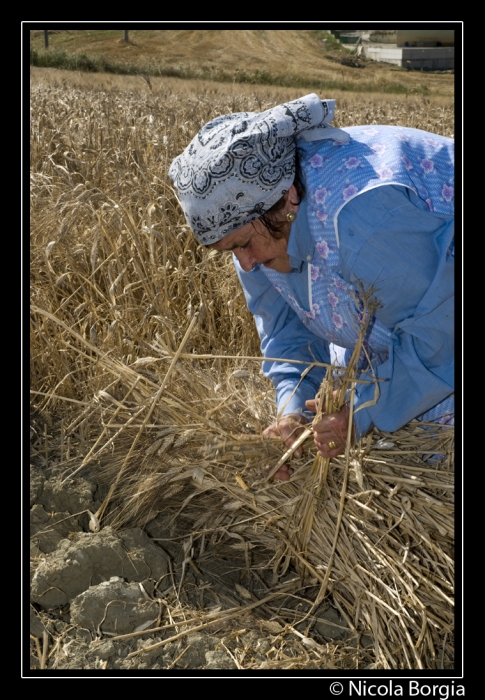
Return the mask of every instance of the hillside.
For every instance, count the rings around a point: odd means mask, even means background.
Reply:
[[[240,82],[345,91],[419,94],[453,96],[454,76],[449,74],[412,72],[391,65],[358,59],[355,65],[349,65],[349,49],[340,44],[328,32],[316,30],[129,30],[129,43],[123,42],[122,29],[109,30],[55,30],[50,33],[48,54],[52,56],[64,51],[65,61],[69,56],[76,57],[78,71],[96,69],[86,58],[97,58],[102,69],[111,72],[142,72],[146,74]],[[31,49],[40,57],[45,56],[42,30],[31,30],[30,35]]]

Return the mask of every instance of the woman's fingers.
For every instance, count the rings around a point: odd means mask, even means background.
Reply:
[[[293,472],[293,468],[292,470],[287,464],[283,464],[278,471],[274,474],[272,478],[277,480],[286,481],[290,479]]]
[[[334,457],[344,452],[347,440],[348,430],[349,410],[346,404],[338,413],[323,416],[318,422],[313,425],[314,435],[314,440],[320,454],[325,457]]]
[[[304,403],[306,403],[306,408],[311,411],[315,413],[317,412],[319,406],[320,400],[314,399],[310,400],[308,400]],[[337,400],[338,392],[334,391],[332,397],[333,395],[333,400],[336,401]],[[325,413],[325,411],[322,412]]]
[[[333,458],[345,452],[348,432],[349,410],[346,404],[338,412],[322,416],[319,421],[313,424],[314,441],[319,453],[326,458]],[[305,428],[307,421],[304,417],[298,414],[291,414],[268,426],[263,432],[263,437],[280,438],[285,444],[289,449]],[[285,481],[289,480],[293,470],[285,463],[275,474],[273,478]],[[308,400],[305,405],[309,410],[317,412],[317,400]],[[298,459],[302,454],[302,446],[295,450],[294,454]]]
[[[280,438],[289,449],[302,432],[308,421],[302,416],[298,414],[290,414],[280,419],[266,428],[263,432],[263,437],[274,438]],[[285,481],[289,480],[293,471],[287,464],[283,464],[277,472],[273,476],[274,479]],[[295,450],[294,454],[297,459],[302,456],[302,447],[300,446]]]
[[[307,421],[304,417],[298,414],[289,414],[291,415],[284,416],[276,422],[272,424],[262,432],[264,437],[278,437],[284,442],[287,448],[291,447],[295,441],[303,431]],[[302,448],[298,447],[295,451],[295,457],[299,458],[302,454]]]
[[[314,400],[308,400],[304,403],[306,403],[306,408],[311,411],[316,413],[317,409],[317,404],[316,400],[312,399]]]

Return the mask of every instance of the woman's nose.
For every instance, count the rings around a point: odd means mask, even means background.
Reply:
[[[241,248],[236,248],[234,252],[241,266],[244,271],[249,272],[254,266],[256,262],[254,256],[247,251]]]

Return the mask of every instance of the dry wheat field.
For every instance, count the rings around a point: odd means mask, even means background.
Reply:
[[[454,669],[454,429],[412,423],[392,435],[373,432],[345,456],[325,464],[308,440],[290,483],[268,482],[264,470],[275,465],[285,451],[279,442],[261,438],[262,431],[275,417],[273,388],[262,375],[257,335],[229,258],[200,248],[186,224],[167,175],[169,165],[204,123],[221,113],[266,109],[302,93],[291,89],[158,79],[73,76],[32,70],[30,94],[30,213],[31,599],[30,668],[47,672],[74,669],[171,671],[225,669],[290,672],[296,670],[345,671]],[[370,123],[399,124],[454,136],[453,100],[345,94],[337,97],[336,126]]]

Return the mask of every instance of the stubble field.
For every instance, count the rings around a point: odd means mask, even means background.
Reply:
[[[343,526],[338,514],[347,465],[337,459],[326,476],[328,490],[315,507],[315,529],[305,549],[298,540],[295,523],[306,473],[316,454],[309,444],[290,484],[265,484],[262,470],[280,459],[282,446],[261,438],[261,431],[274,419],[273,389],[260,373],[258,338],[229,258],[201,249],[188,229],[167,175],[169,165],[206,121],[223,113],[265,109],[306,93],[300,90],[135,77],[91,76],[31,68],[30,117],[31,393],[31,668],[167,672],[188,669],[239,669],[243,670],[453,668],[453,431],[427,432],[412,423],[396,436],[375,434],[356,450]],[[370,123],[398,124],[454,136],[454,119],[452,98],[344,94],[337,96],[336,126]],[[438,467],[427,462],[430,450],[445,455]],[[382,438],[393,444],[388,453],[374,449]],[[338,522],[342,530],[337,548],[333,537]],[[376,492],[361,503],[357,495]]]

